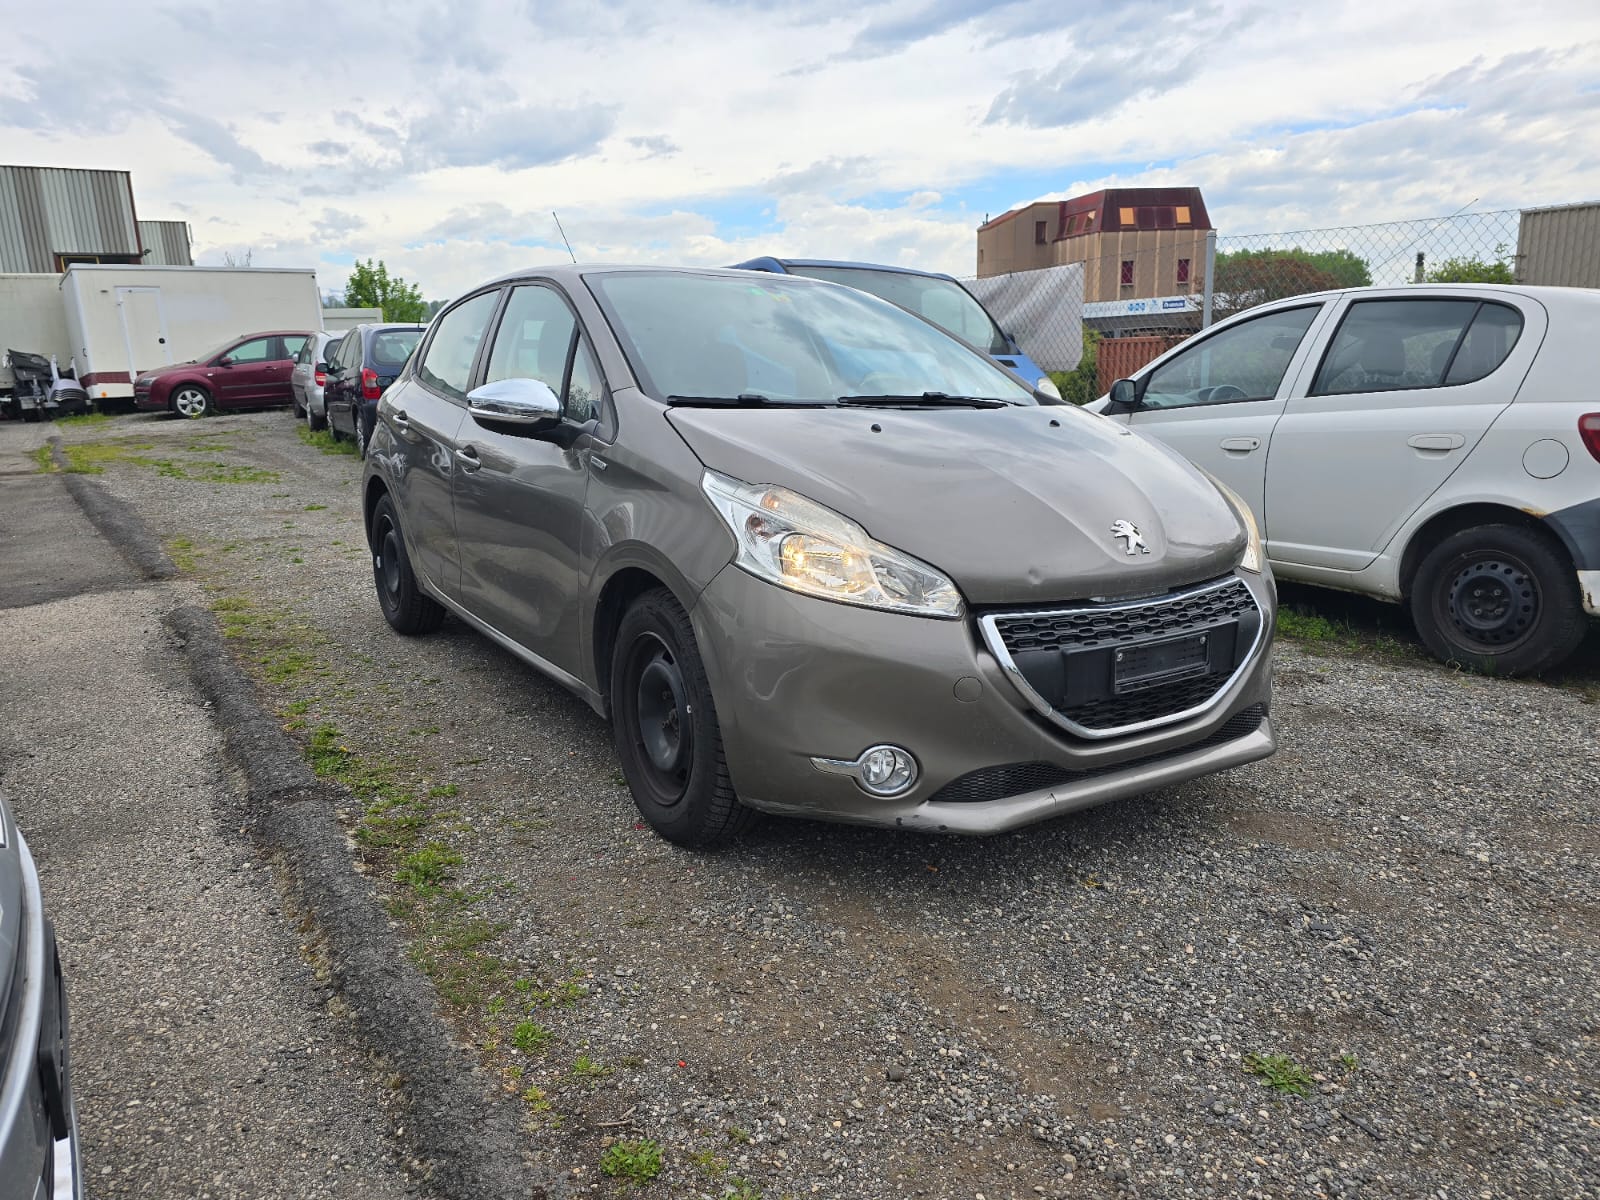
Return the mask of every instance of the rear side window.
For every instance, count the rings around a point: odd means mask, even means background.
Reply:
[[[465,400],[477,351],[499,299],[499,291],[491,291],[470,298],[442,315],[437,321],[434,333],[418,370],[418,376],[423,383],[444,394],[460,400]]]
[[[276,339],[269,337],[250,340],[227,352],[227,356],[235,363],[249,363],[270,361]]]
[[[320,362],[325,364],[335,361],[341,345],[341,339],[331,339],[324,346],[320,356]]]
[[[294,336],[287,336],[282,339],[284,350],[284,357],[289,358],[296,357],[306,346],[310,340],[306,335],[296,335]]]
[[[368,353],[373,366],[390,371],[398,371],[406,362],[422,335],[422,330],[387,330],[376,332],[371,340]]]
[[[1428,388],[1471,382],[1486,376],[1502,363],[1521,334],[1521,313],[1506,305],[1469,299],[1417,299],[1358,301],[1350,306],[1320,367],[1311,394],[1334,395]]]

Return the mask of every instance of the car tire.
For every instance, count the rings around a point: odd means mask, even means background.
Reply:
[[[637,809],[658,835],[680,846],[702,848],[714,846],[738,835],[754,820],[755,812],[739,802],[728,773],[718,719],[709,684],[687,614],[666,588],[644,592],[626,611],[618,629],[609,670],[613,740]]]
[[[195,384],[186,384],[179,387],[174,393],[171,399],[171,409],[176,415],[187,418],[198,418],[212,415],[215,411],[214,405],[211,395],[205,388]]]
[[[446,616],[443,606],[423,592],[411,567],[392,497],[386,494],[378,500],[371,520],[369,544],[372,553],[375,585],[383,615],[395,631],[409,636],[429,633],[438,629]]]
[[[312,432],[321,431],[327,427],[326,415],[320,414],[313,410],[308,402],[306,406],[305,415],[309,428]]]
[[[331,439],[335,442],[342,442],[346,435],[341,431],[329,414],[325,419],[326,427]]]
[[[355,413],[353,423],[353,435],[356,447],[356,452],[359,459],[364,460],[367,454],[368,442],[367,431],[359,413]]]
[[[293,415],[296,420],[304,418],[307,414],[296,393],[292,398]]]
[[[1425,645],[1437,658],[1489,674],[1512,676],[1538,674],[1556,667],[1576,650],[1588,631],[1574,570],[1558,540],[1542,531],[1511,524],[1492,524],[1463,530],[1444,539],[1424,557],[1413,578],[1409,600],[1414,623]]]

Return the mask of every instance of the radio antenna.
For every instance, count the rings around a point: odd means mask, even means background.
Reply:
[[[574,264],[576,264],[577,260],[570,243],[565,234],[556,212],[552,209],[552,216],[556,224],[563,241],[566,246]]]

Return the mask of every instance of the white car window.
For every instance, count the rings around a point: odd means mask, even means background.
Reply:
[[[1149,378],[1142,399],[1144,408],[1166,408],[1273,398],[1288,367],[1320,306],[1310,305],[1266,314],[1240,323],[1191,345],[1156,369]]]
[[[1522,316],[1509,306],[1465,298],[1427,298],[1354,301],[1345,316],[1318,371],[1312,395],[1334,395],[1428,388],[1474,381],[1491,373],[1506,358],[1521,332]]]

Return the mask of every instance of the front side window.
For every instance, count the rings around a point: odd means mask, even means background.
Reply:
[[[576,327],[574,318],[562,297],[549,287],[526,285],[513,289],[492,347],[484,382],[493,382],[509,378],[535,379],[545,383],[557,396],[561,394],[571,342]]]
[[[235,363],[257,363],[270,361],[275,338],[260,338],[250,340],[228,351],[227,356]]]
[[[335,361],[338,355],[341,345],[341,339],[330,339],[323,348],[320,357],[320,361],[325,364]]]
[[[1522,326],[1520,314],[1507,306],[1463,298],[1362,300],[1352,303],[1330,345],[1312,388],[1312,395],[1337,395],[1435,387],[1482,378],[1499,365],[1514,344]]]
[[[819,286],[806,280],[743,272],[746,276],[608,272],[586,276],[645,391],[658,399],[762,397],[828,405],[845,396],[904,396],[916,401],[927,393],[992,398],[1015,404],[1035,404],[1032,393],[990,361],[928,322],[854,289]]]
[[[571,421],[584,422],[598,416],[602,389],[602,376],[594,356],[587,343],[580,338],[574,357],[565,402],[565,414]]]
[[[1142,400],[1144,407],[1158,409],[1214,403],[1273,398],[1296,352],[1320,306],[1313,305],[1267,314],[1242,322],[1190,346],[1156,369],[1150,376]]]
[[[499,299],[499,291],[489,291],[464,301],[440,317],[416,375],[424,384],[452,398],[465,400],[477,351]]]

